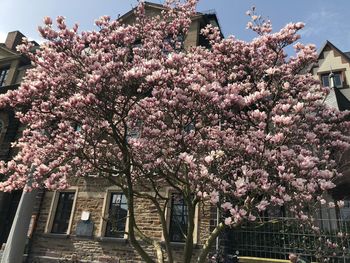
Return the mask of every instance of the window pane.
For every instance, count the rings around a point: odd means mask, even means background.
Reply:
[[[141,135],[142,121],[138,120],[134,126],[133,124],[133,127],[129,129],[128,128],[127,134],[127,138],[130,139],[135,139],[140,138]]]
[[[170,241],[173,242],[184,242],[185,240],[185,236],[187,235],[188,215],[188,211],[187,206],[182,197],[178,194],[172,194],[171,205],[170,226],[169,232],[170,236]]]
[[[108,237],[123,238],[124,236],[126,226],[127,212],[127,201],[125,195],[120,193],[112,193],[110,199],[108,217],[105,236]]]
[[[340,73],[335,73],[334,76],[334,83],[336,87],[340,87],[342,86],[341,75]]]
[[[8,74],[9,69],[7,68],[5,69],[0,69],[0,86],[4,86],[5,84],[6,79]]]
[[[329,87],[330,86],[329,83],[329,78],[328,74],[326,75],[322,75],[322,85],[325,87]]]
[[[71,213],[74,200],[75,193],[73,192],[62,192],[60,193],[59,194],[59,199],[58,201],[52,228],[52,233],[65,234],[66,234],[68,229]]]

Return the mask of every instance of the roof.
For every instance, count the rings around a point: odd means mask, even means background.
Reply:
[[[19,53],[11,49],[10,49],[7,47],[6,46],[4,43],[0,43],[0,48],[9,53],[13,55],[18,55]]]
[[[350,51],[346,52],[344,52],[345,55],[350,58]]]
[[[161,10],[165,10],[167,8],[164,5],[151,2],[145,1],[144,4],[145,4],[145,8],[149,7],[152,8]],[[122,20],[127,18],[131,15],[133,15],[137,7],[135,7],[131,9],[131,10],[124,14],[119,17],[118,19]],[[197,12],[196,15],[201,15],[202,13]]]
[[[334,88],[336,99],[338,105],[338,109],[341,111],[350,110],[350,102],[346,96],[337,88]]]
[[[327,46],[329,46],[333,49],[334,49],[346,59],[349,64],[350,62],[350,52],[344,52],[339,49],[333,44],[328,40],[326,40],[326,41],[323,45],[321,49],[320,49],[318,53],[318,58],[316,59],[320,59],[320,57],[322,54],[324,50]]]

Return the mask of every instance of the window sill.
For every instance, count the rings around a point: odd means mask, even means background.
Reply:
[[[124,244],[128,243],[128,240],[124,238],[120,238],[106,237],[97,237],[97,240],[102,242],[106,242],[117,243]]]
[[[43,235],[44,237],[53,238],[62,239],[66,239],[70,237],[70,235],[68,234],[64,234],[48,233],[44,233]]]

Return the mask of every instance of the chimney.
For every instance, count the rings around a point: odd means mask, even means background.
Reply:
[[[6,39],[5,43],[6,47],[12,50],[16,51],[16,46],[22,43],[22,38],[25,37],[20,31],[12,31],[14,32],[9,32]]]

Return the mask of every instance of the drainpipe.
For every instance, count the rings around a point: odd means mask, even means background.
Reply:
[[[34,221],[33,224],[32,235],[33,235],[36,230],[38,221],[41,213],[43,203],[45,196],[46,191],[45,188],[39,190],[37,197],[39,196],[40,197],[39,206],[37,207],[37,211],[34,211],[36,216]],[[27,257],[26,262],[29,262],[30,255],[32,251],[33,240],[32,236],[28,236],[29,237],[29,241],[27,245],[27,252],[28,256]]]
[[[220,215],[220,211],[218,207],[216,210],[216,218],[217,226],[219,225]],[[219,234],[216,239],[216,253],[218,253],[219,249]]]

